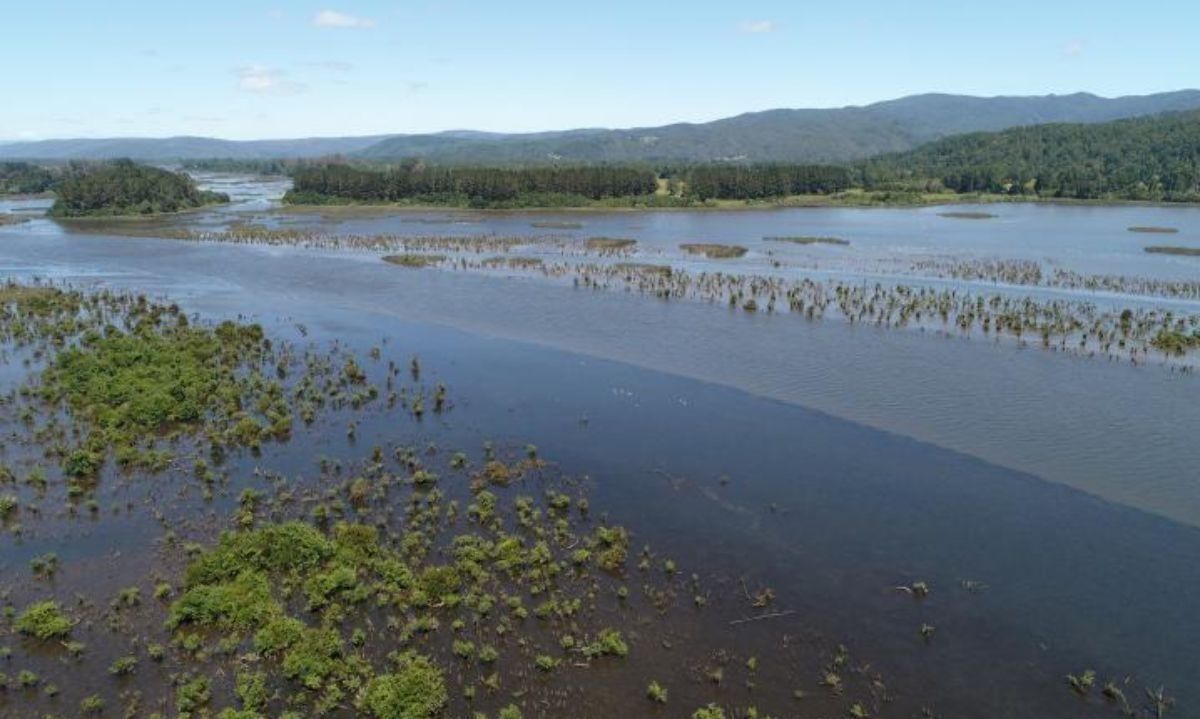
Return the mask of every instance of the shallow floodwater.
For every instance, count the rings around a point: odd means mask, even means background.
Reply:
[[[798,609],[801,619],[726,630],[723,639],[762,643],[781,632],[819,631],[847,641],[856,657],[878,663],[908,710],[926,703],[943,716],[1065,716],[1077,710],[1062,676],[1085,668],[1167,687],[1187,717],[1200,703],[1194,648],[1200,640],[1200,574],[1200,499],[1197,376],[925,333],[729,312],[719,307],[549,285],[535,280],[396,268],[365,254],[86,236],[41,223],[0,231],[0,269],[6,277],[47,277],[72,283],[133,289],[168,298],[212,318],[246,313],[282,328],[300,322],[316,337],[339,337],[364,350],[382,337],[422,356],[464,401],[429,438],[533,442],[570,472],[589,474],[597,502],[690,569],[746,575],[777,590],[781,607]],[[867,245],[874,226],[882,244],[889,216],[906,223],[896,247],[909,245],[926,222],[940,240],[931,253],[975,241],[1003,244],[988,233],[1006,222],[945,219],[930,211],[802,210],[758,213],[676,213],[583,215],[586,235],[633,235],[646,244],[694,240],[735,241],[773,234],[833,234]],[[1074,227],[1116,226],[1101,243],[1141,243],[1128,224],[1170,224],[1200,236],[1200,216],[1193,209],[1002,206],[988,211],[1054,219],[1042,237]],[[406,217],[336,220],[338,232],[432,234],[455,226],[423,226]],[[486,232],[527,233],[530,215],[482,216]],[[916,603],[890,589],[920,579],[935,588],[928,602]],[[1058,254],[1090,262],[1083,229]],[[915,633],[924,621],[939,627],[935,642],[926,646]],[[840,217],[843,225],[824,228],[799,223]],[[986,584],[984,591],[966,591],[963,581]]]
[[[1107,359],[1069,357],[1040,349],[917,331],[854,326],[835,321],[810,322],[794,315],[750,315],[700,303],[659,301],[641,296],[580,290],[527,277],[483,276],[434,270],[410,271],[382,263],[375,254],[240,246],[65,234],[48,222],[16,230],[9,228],[0,244],[0,262],[11,272],[60,278],[99,277],[127,286],[175,296],[183,292],[227,296],[231,307],[241,307],[242,299],[274,291],[301,301],[453,326],[488,335],[533,342],[732,386],[943,446],[1184,522],[1200,526],[1200,444],[1191,440],[1200,423],[1197,378],[1162,366],[1135,366]],[[736,215],[754,222],[754,212]]]
[[[795,259],[811,266],[844,269],[854,264],[893,266],[912,261],[950,257],[972,258],[1033,259],[1091,274],[1135,275],[1168,279],[1198,279],[1200,264],[1195,258],[1147,254],[1145,246],[1166,244],[1200,247],[1200,208],[1034,204],[992,204],[977,206],[884,209],[812,208],[751,211],[564,213],[417,213],[336,220],[337,230],[346,233],[449,234],[497,233],[502,235],[549,234],[581,237],[603,236],[636,238],[647,255],[680,258],[679,243],[702,242],[745,245],[752,253],[735,269],[759,271],[769,267],[771,259]],[[796,246],[764,239],[790,236],[829,237],[848,241],[848,246],[818,245]],[[1179,230],[1173,234],[1148,234],[1128,231],[1135,226],[1160,226]],[[946,212],[973,212],[995,214],[991,219],[963,219],[942,216]],[[577,228],[536,228],[531,225],[548,221],[582,225]]]

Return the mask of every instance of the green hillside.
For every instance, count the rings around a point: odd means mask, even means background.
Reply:
[[[1051,124],[1011,129],[996,133],[976,133],[943,139],[909,152],[877,157],[863,165],[863,184],[870,188],[904,187],[935,190],[944,188],[959,192],[980,192],[1065,198],[1200,201],[1200,110],[1098,124]]]

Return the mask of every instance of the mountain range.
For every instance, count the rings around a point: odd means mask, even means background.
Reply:
[[[1200,108],[1200,89],[1146,95],[1106,98],[1087,93],[1063,95],[983,97],[943,94],[921,94],[869,105],[829,109],[776,109],[697,124],[686,123],[631,129],[589,129],[517,134],[458,131],[431,134],[277,140],[235,141],[198,137],[85,139],[51,140],[0,145],[0,159],[46,160],[129,158],[152,162],[213,158],[254,159],[310,158],[337,154],[368,161],[391,161],[418,157],[434,163],[496,165],[560,163],[687,163],[721,161],[756,162],[771,161],[837,163],[909,150],[938,139],[959,134],[1050,123],[1093,123]]]

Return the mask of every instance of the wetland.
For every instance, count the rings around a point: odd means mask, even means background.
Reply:
[[[959,222],[934,208],[552,214],[491,212],[298,210],[278,205],[283,187],[246,178],[202,175],[200,185],[230,195],[232,204],[139,223],[31,220],[0,229],[0,335],[4,342],[0,507],[3,604],[0,714],[7,716],[487,716],[869,717],[1192,716],[1200,702],[1193,657],[1200,626],[1185,597],[1200,596],[1200,488],[1193,431],[1200,418],[1193,368],[1200,348],[1200,279],[1190,258],[1145,252],[1130,226],[1173,226],[1181,240],[1200,236],[1195,208],[999,205],[987,222]]]

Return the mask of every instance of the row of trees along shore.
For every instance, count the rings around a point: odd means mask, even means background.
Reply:
[[[513,201],[525,196],[564,195],[596,200],[653,195],[659,188],[659,179],[681,179],[685,194],[696,199],[756,199],[801,194],[827,194],[851,188],[854,173],[846,167],[812,165],[709,165],[670,171],[624,166],[528,167],[519,168],[427,166],[419,163],[383,168],[335,163],[301,165],[293,172],[294,188],[290,200],[300,202],[330,197],[363,202],[397,202],[416,199],[467,198],[489,201]]]

